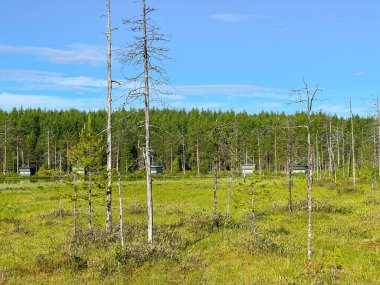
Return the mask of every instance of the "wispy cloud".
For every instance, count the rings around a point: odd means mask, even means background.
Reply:
[[[25,108],[39,108],[57,110],[73,108],[84,110],[93,110],[102,108],[105,104],[105,99],[101,98],[84,98],[80,97],[68,98],[64,98],[56,96],[37,95],[17,94],[4,92],[0,94],[0,104],[2,107],[2,109],[9,110],[15,107],[18,108],[22,107]]]
[[[252,15],[243,14],[231,13],[226,13],[224,14],[215,14],[211,15],[211,18],[214,20],[231,23],[238,22],[243,22],[251,20],[254,16]]]
[[[220,84],[222,85],[178,85],[174,87],[176,94],[185,95],[220,95],[233,96],[259,98],[270,98],[285,99],[289,96],[281,94],[288,91],[287,90],[265,87],[249,85]]]
[[[365,72],[363,71],[359,71],[355,74],[358,76],[361,76],[365,74]]]
[[[34,70],[1,69],[0,70],[0,81],[17,82],[18,84],[13,87],[9,87],[9,89],[18,90],[60,90],[83,91],[94,90],[106,87],[106,80],[97,79],[92,77],[85,76],[67,77],[55,72],[50,72]]]
[[[67,47],[67,49],[58,49],[47,47],[25,46],[14,46],[10,45],[0,44],[0,53],[12,53],[30,55],[38,57],[43,59],[49,62],[55,63],[66,64],[87,64],[96,65],[105,63],[105,52],[98,46],[86,44],[81,44],[73,44]]]

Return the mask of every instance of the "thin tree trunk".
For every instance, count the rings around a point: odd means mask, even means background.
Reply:
[[[49,170],[51,168],[50,153],[50,128],[48,128],[48,132],[46,133],[48,133],[47,142],[47,164]]]
[[[228,193],[227,191],[227,217],[230,217],[230,204],[231,190],[233,178],[233,176],[232,169],[229,174]]]
[[[88,229],[91,234],[92,230],[92,178],[90,177],[89,185],[88,198]]]
[[[373,191],[375,186],[376,176],[376,128],[374,128],[373,140],[373,144],[372,161],[372,177],[371,190]]]
[[[107,3],[107,175],[108,181],[106,195],[106,231],[111,233],[112,227],[112,176],[111,172],[112,166],[112,118],[112,88],[111,65],[111,21],[110,4],[110,0],[108,0]]]
[[[252,221],[251,219],[252,227],[252,235],[255,235],[256,233],[256,227],[255,214],[255,210],[254,205],[255,207],[254,192],[254,188],[255,184],[253,182],[252,185],[252,189],[251,206],[251,217]]]
[[[77,234],[77,193],[76,176],[74,175],[73,181],[74,185],[74,189],[73,206],[73,234],[75,238]]]
[[[119,217],[120,235],[120,240],[121,246],[124,246],[123,226],[123,213],[122,200],[121,183],[121,176],[119,171],[118,173],[118,183],[119,201]]]
[[[148,231],[148,243],[153,243],[153,201],[152,190],[151,167],[150,140],[150,125],[149,104],[150,100],[149,95],[149,68],[148,47],[147,30],[146,7],[145,0],[142,0],[143,10],[143,30],[144,36],[143,43],[144,55],[143,53],[144,63],[144,75],[145,89],[144,93],[145,113],[145,154],[146,176],[147,191]]]
[[[186,160],[185,155],[185,139],[184,130],[182,126],[182,169],[184,174],[186,174],[186,163],[185,158]]]
[[[274,168],[276,176],[277,176],[277,128],[275,131],[274,149]]]
[[[54,168],[52,169],[56,170],[57,168],[57,151],[56,140],[54,143]]]
[[[17,135],[17,140],[16,144],[17,142],[16,149],[16,173],[19,174],[19,144],[18,137]]]
[[[290,128],[290,124],[288,116],[287,119],[287,138],[286,155],[287,157],[286,164],[288,180],[289,202],[288,200],[289,211],[291,215],[293,214],[293,210],[292,193],[292,177],[291,158],[291,147]]]
[[[197,168],[197,172],[199,176],[200,173],[200,161],[199,146],[199,139],[197,136],[196,152],[196,156]]]
[[[350,97],[350,110],[351,128],[351,142],[352,160],[352,167],[353,179],[353,183],[354,191],[356,188],[356,180],[355,163],[355,148],[354,131],[353,123],[352,106],[352,101]]]
[[[262,172],[261,171],[261,152],[260,139],[260,135],[258,135],[258,155],[259,171],[260,176]]]
[[[214,172],[214,185],[213,190],[214,200],[213,215],[215,216],[217,212],[218,204],[217,193],[218,183],[217,164],[215,160],[214,161],[214,168],[213,166]]]
[[[66,168],[67,173],[71,172],[70,171],[69,155],[69,145],[67,140],[66,145],[66,165],[67,163]]]
[[[345,142],[344,131],[343,122],[342,125],[342,175],[344,179],[345,177]]]
[[[312,255],[311,242],[312,233],[311,229],[312,225],[312,166],[313,168],[312,161],[312,151],[311,138],[310,113],[308,116],[308,126],[307,130],[308,134],[307,136],[308,156],[308,167],[307,184],[308,208],[308,221],[307,250],[307,254],[308,264],[309,262],[310,264]]]

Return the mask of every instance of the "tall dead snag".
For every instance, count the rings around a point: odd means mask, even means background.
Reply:
[[[145,138],[144,157],[146,173],[147,201],[148,227],[148,243],[153,243],[153,197],[151,171],[150,125],[150,112],[151,90],[157,93],[162,93],[159,87],[166,84],[167,80],[165,72],[160,66],[167,58],[164,53],[169,50],[163,45],[168,42],[168,37],[160,32],[159,28],[151,24],[151,20],[148,16],[154,9],[147,7],[145,0],[142,0],[142,15],[136,19],[124,20],[123,23],[129,25],[129,30],[134,33],[133,37],[134,41],[126,48],[121,50],[121,63],[129,67],[133,67],[132,72],[138,72],[137,75],[127,78],[127,83],[131,83],[134,87],[128,94],[127,102],[133,101],[143,97],[145,118],[144,122],[145,128]]]
[[[352,164],[353,184],[354,191],[356,188],[356,180],[355,163],[355,147],[354,130],[353,122],[352,105],[352,100],[350,97],[350,112],[351,130],[351,146]]]
[[[293,214],[293,210],[292,193],[292,185],[293,185],[292,181],[292,177],[291,158],[291,146],[290,127],[290,123],[288,115],[287,117],[287,126],[286,149],[286,158],[287,156],[286,163],[287,172],[288,182],[289,197],[288,201],[289,211],[291,215]]]
[[[308,210],[308,220],[307,243],[307,262],[308,266],[310,265],[312,256],[311,240],[312,236],[312,185],[313,165],[311,135],[311,123],[312,107],[318,93],[322,92],[322,91],[317,84],[314,89],[310,88],[307,83],[303,81],[305,86],[303,88],[299,89],[292,90],[292,94],[296,96],[295,103],[306,103],[307,126],[305,126],[307,130],[307,163],[308,167],[307,178],[307,188]]]
[[[7,169],[7,122],[5,122],[4,129],[4,150],[3,167],[3,175],[6,175]]]
[[[107,177],[108,179],[106,195],[106,231],[111,233],[112,227],[112,176],[111,172],[112,166],[112,113],[112,88],[111,65],[111,50],[112,46],[111,39],[111,25],[110,4],[110,0],[107,0],[107,150],[106,148],[107,156]]]

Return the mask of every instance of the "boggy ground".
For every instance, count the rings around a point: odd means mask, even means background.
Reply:
[[[313,189],[313,259],[310,268],[306,267],[306,242],[307,224],[306,179],[302,175],[295,177],[293,193],[294,215],[289,214],[287,180],[283,177],[263,177],[254,187],[254,203],[256,230],[252,233],[252,189],[250,179],[245,184],[240,178],[233,181],[230,202],[230,216],[226,216],[228,178],[220,178],[218,192],[218,213],[213,216],[213,179],[209,177],[178,179],[156,178],[153,185],[154,189],[155,236],[153,247],[146,244],[146,215],[144,181],[122,181],[125,247],[119,245],[117,184],[114,185],[113,204],[114,231],[111,235],[104,232],[105,216],[105,190],[94,188],[93,219],[94,228],[92,232],[87,231],[87,183],[79,188],[78,209],[79,213],[77,237],[73,238],[73,214],[72,187],[69,183],[57,182],[4,184],[0,185],[0,284],[202,284],[380,284],[380,190],[370,190],[370,181],[360,180],[354,191],[349,182],[341,181],[335,184],[328,179],[315,181]]]

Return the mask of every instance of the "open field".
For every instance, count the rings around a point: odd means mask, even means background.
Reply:
[[[211,178],[159,179],[154,180],[155,242],[153,248],[146,245],[145,181],[123,181],[125,249],[120,248],[117,231],[118,215],[117,187],[114,185],[113,212],[115,232],[112,236],[104,234],[105,216],[104,190],[94,190],[94,230],[92,234],[87,233],[87,211],[86,190],[80,188],[78,206],[80,213],[77,238],[73,239],[72,190],[70,185],[62,182],[0,184],[0,284],[44,284],[48,283],[71,284],[149,284],[364,284],[380,284],[380,190],[370,191],[370,184],[361,179],[355,192],[348,183],[339,181],[337,185],[328,180],[316,181],[313,188],[313,260],[310,270],[306,269],[306,240],[307,226],[306,179],[302,175],[295,178],[293,199],[295,207],[293,216],[289,215],[287,184],[285,178],[268,177],[254,187],[255,212],[257,229],[254,236],[251,230],[251,190],[250,181],[235,180],[232,185],[231,202],[231,218],[226,217],[228,178],[222,178],[219,183],[218,196],[218,215],[213,216],[213,182]],[[58,212],[60,197],[62,198],[62,210]],[[135,189],[137,194],[137,204],[135,200]]]

